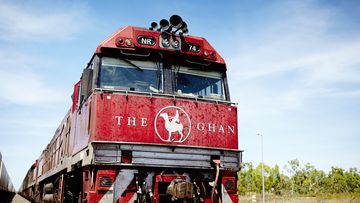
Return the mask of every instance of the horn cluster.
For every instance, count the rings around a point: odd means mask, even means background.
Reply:
[[[169,20],[169,21],[165,19],[160,20],[159,24],[160,26],[158,29],[158,25],[156,22],[152,22],[151,25],[150,30],[155,30],[170,33],[177,33],[179,30],[179,35],[182,35],[188,33],[188,30],[186,22],[184,22],[180,16],[176,15],[172,15]]]

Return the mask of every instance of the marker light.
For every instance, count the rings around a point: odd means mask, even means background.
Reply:
[[[167,38],[163,38],[161,42],[163,47],[169,47],[170,45],[170,40]]]
[[[121,46],[124,44],[124,40],[121,38],[119,38],[116,42],[116,46],[120,47]]]
[[[174,40],[171,45],[172,47],[176,49],[180,47],[179,46],[180,42],[178,40]]]
[[[132,44],[131,40],[130,39],[126,39],[125,42],[127,46],[131,46]]]

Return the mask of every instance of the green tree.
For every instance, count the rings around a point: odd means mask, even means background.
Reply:
[[[267,192],[271,192],[277,195],[281,195],[289,193],[293,194],[312,195],[343,193],[355,193],[360,194],[360,172],[355,168],[351,168],[347,171],[338,167],[332,167],[329,173],[317,169],[309,163],[307,163],[302,167],[298,159],[295,159],[288,162],[289,166],[285,165],[284,169],[288,169],[285,171],[291,176],[288,176],[281,172],[280,172],[278,164],[271,168],[270,166],[264,165],[265,177],[265,189]],[[248,192],[252,192],[261,193],[262,180],[262,167],[261,162],[255,169],[252,163],[243,163],[241,171],[238,172],[238,181],[239,179],[238,188],[239,194],[244,194]]]
[[[330,172],[328,176],[327,184],[327,188],[329,192],[334,193],[340,193],[349,191],[348,184],[344,175],[344,169],[337,167],[332,167]]]
[[[295,186],[298,180],[299,179],[295,176],[298,175],[299,169],[300,171],[300,167],[299,160],[297,159],[293,159],[295,160],[291,160],[288,162],[290,166],[290,168],[288,172],[290,173],[291,179],[290,178],[291,184],[291,194],[295,194],[294,193],[296,190]]]
[[[262,163],[260,163],[256,168],[256,173],[255,173],[258,178],[256,182],[256,185],[258,189],[258,192],[261,192],[262,188]],[[265,164],[264,165],[264,177],[265,191],[269,191],[271,187],[271,185],[269,183],[269,179],[271,168]]]
[[[277,165],[275,165],[273,169],[272,167],[270,170],[269,176],[267,180],[268,186],[269,184],[270,191],[275,193],[276,195],[280,195],[285,192],[288,187],[289,183],[288,184],[289,179],[283,174],[279,171],[279,166]]]
[[[238,186],[238,190],[239,194],[244,194],[247,192],[257,192],[256,183],[256,178],[257,180],[255,169],[254,171],[252,163],[242,163],[241,168],[241,169],[238,173],[238,182],[239,182]]]
[[[308,194],[315,195],[319,193],[324,184],[324,180],[326,176],[326,175],[323,171],[319,170],[317,170],[314,166],[309,163],[307,163],[302,171],[303,175],[305,178],[301,185],[304,190],[301,192],[304,194]]]
[[[356,168],[350,168],[349,171],[345,172],[344,174],[347,184],[349,192],[356,193],[360,193],[360,175],[359,170],[358,172]]]

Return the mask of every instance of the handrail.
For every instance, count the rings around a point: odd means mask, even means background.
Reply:
[[[115,92],[128,94],[128,93],[145,95],[154,96],[158,96],[171,98],[176,99],[176,98],[183,99],[187,99],[196,101],[200,101],[211,102],[219,104],[225,104],[237,106],[238,104],[238,103],[222,100],[211,99],[207,98],[189,97],[179,95],[167,94],[160,93],[144,92],[137,91],[121,90],[114,89],[100,88],[94,88],[94,91],[105,92]]]
[[[151,56],[150,55],[150,53],[146,54],[140,54],[132,53],[124,52],[121,50],[120,49],[120,53],[124,55],[131,56],[147,57]]]

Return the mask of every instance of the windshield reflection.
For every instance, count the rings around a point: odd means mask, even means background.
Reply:
[[[109,58],[107,57],[103,57],[98,79],[100,88],[125,90],[145,92],[153,92],[158,93],[162,91],[161,69],[157,68],[157,64],[150,62],[139,61],[131,60],[131,62],[137,66],[133,66],[127,62],[120,59]]]
[[[186,96],[190,96],[195,97],[202,98],[219,99],[224,100],[223,82],[221,73],[214,71],[204,71],[196,70],[186,67],[179,67],[177,71],[174,68],[174,73],[176,81],[175,82],[175,94]]]

